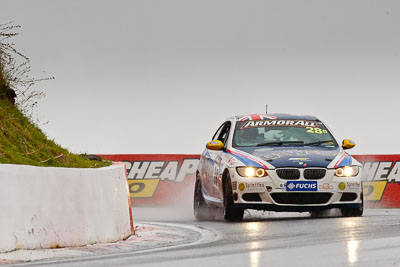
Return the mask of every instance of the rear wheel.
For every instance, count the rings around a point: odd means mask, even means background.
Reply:
[[[243,219],[244,213],[244,209],[240,208],[236,208],[233,201],[232,187],[229,172],[228,172],[225,177],[223,190],[224,190],[224,219],[228,221],[242,221]]]
[[[210,207],[207,204],[204,199],[202,192],[202,188],[200,179],[196,179],[194,195],[194,207],[193,205],[194,211],[194,215],[196,219],[201,221],[210,220],[214,220],[216,215],[216,208]]]

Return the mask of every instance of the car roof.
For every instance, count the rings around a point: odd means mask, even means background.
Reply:
[[[275,119],[294,120],[302,120],[319,121],[316,117],[307,115],[297,115],[287,114],[273,113],[270,113],[266,114],[256,114],[238,115],[233,118],[237,121],[258,120],[268,120]]]

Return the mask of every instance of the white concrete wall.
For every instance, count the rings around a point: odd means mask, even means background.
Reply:
[[[73,246],[79,246],[99,242],[111,242],[127,238],[131,233],[131,228],[128,199],[128,191],[124,166],[118,165],[97,169],[84,169],[37,167],[20,165],[0,164],[0,252],[4,252],[22,248],[27,249]]]

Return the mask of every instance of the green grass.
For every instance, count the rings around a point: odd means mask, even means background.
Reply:
[[[89,160],[83,155],[79,155],[73,154],[58,145],[53,141],[48,139],[44,133],[39,128],[34,125],[7,99],[0,99],[0,163],[19,164],[39,166],[69,167],[80,168],[88,168],[108,166],[112,162],[106,161]]]
[[[20,27],[9,23],[7,24],[0,24],[0,128],[0,163],[19,164],[40,166],[86,168],[101,167],[111,165],[111,161],[94,160],[90,160],[84,155],[79,155],[73,154],[58,145],[53,141],[48,139],[45,134],[26,117],[24,115],[27,111],[31,111],[36,103],[32,103],[24,108],[19,105],[23,113],[14,105],[16,95],[22,91],[27,90],[38,81],[48,80],[46,79],[36,79],[32,78],[28,75],[30,70],[29,59],[22,54],[16,51],[12,43],[7,42],[8,39],[19,34],[15,30]],[[34,99],[36,102],[43,94],[32,92],[24,96],[25,100]]]

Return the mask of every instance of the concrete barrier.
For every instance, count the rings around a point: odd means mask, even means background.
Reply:
[[[101,242],[112,242],[124,239],[130,236],[133,228],[130,213],[130,209],[128,201],[128,190],[124,166],[118,165],[97,169],[81,169],[40,167],[5,164],[0,164],[0,209],[1,213],[0,228],[0,252],[5,252],[20,249],[52,248],[70,246],[79,246]]]

